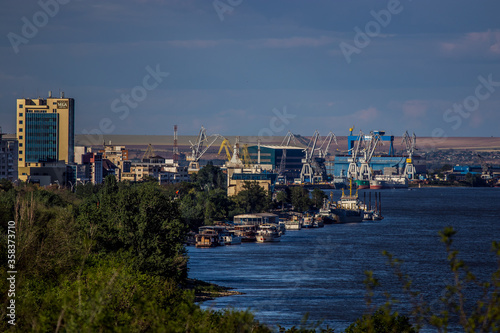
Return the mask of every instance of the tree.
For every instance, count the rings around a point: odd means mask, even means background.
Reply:
[[[209,189],[215,189],[217,188],[222,189],[226,189],[226,176],[219,167],[214,166],[210,161],[209,163],[199,170],[198,173],[192,175],[192,181],[194,182],[202,189],[208,188]]]
[[[323,206],[324,199],[328,198],[328,197],[321,189],[315,188],[312,192],[312,201],[315,207],[319,209],[320,208]]]
[[[292,187],[291,192],[291,201],[295,211],[303,212],[309,209],[309,208],[311,204],[311,200],[309,197],[309,191],[303,187],[299,186],[295,186],[297,187]]]
[[[290,202],[290,191],[288,187],[286,187],[286,188],[282,190],[277,192],[276,199],[276,201],[282,205],[282,211],[284,208],[284,204]]]
[[[240,208],[242,208],[245,213],[257,213],[262,212],[268,209],[271,203],[270,196],[257,182],[253,182],[245,181],[243,186],[243,190],[238,193],[235,198],[235,201]]]

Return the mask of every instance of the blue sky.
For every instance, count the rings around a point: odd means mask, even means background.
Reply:
[[[171,135],[174,123],[178,125],[180,135],[195,135],[202,124],[211,133],[226,135],[285,135],[288,130],[301,135],[312,135],[316,129],[325,136],[329,131],[344,136],[352,125],[364,131],[381,130],[399,136],[406,130],[421,136],[499,136],[500,118],[500,1],[439,1],[394,0],[386,1],[322,1],[220,0],[212,1],[166,0],[57,0],[27,1],[7,0],[2,3],[0,14],[0,125],[4,132],[15,133],[15,98],[45,97],[50,89],[55,96],[61,90],[76,100],[76,133],[137,134]]]

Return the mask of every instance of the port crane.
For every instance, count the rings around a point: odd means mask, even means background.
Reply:
[[[361,141],[363,140],[364,136],[363,132],[360,130],[358,137],[354,146],[351,150],[350,148],[351,154],[351,158],[348,159],[349,163],[348,171],[347,173],[347,177],[353,179],[357,179],[359,170],[358,165],[358,156],[360,151]],[[352,132],[353,128],[350,129],[352,135]]]
[[[285,172],[286,166],[287,150],[286,146],[287,148],[289,146],[291,139],[297,146],[297,142],[294,135],[291,131],[288,131],[281,144],[282,150],[282,154],[279,167],[278,170],[278,181],[281,182],[286,182]]]
[[[369,164],[373,156],[377,146],[381,139],[380,133],[371,131],[369,135],[365,136],[363,142],[364,142],[364,146],[362,150],[364,156],[360,158],[360,167],[358,175],[358,180],[370,180],[372,175],[372,170]]]
[[[406,131],[403,136],[402,140],[402,144],[404,144],[408,155],[405,165],[404,174],[407,179],[414,179],[416,171],[413,162],[413,158],[414,150],[416,150],[416,136],[414,132],[412,136],[409,135],[408,131]]]
[[[227,161],[230,161],[233,153],[232,148],[228,139],[226,138],[224,138],[219,149],[218,154],[219,156],[222,151],[224,147],[226,153]]]
[[[142,158],[142,160],[148,159],[152,158],[155,154],[154,149],[152,145],[153,144],[148,144],[148,146]]]
[[[316,130],[308,146],[305,150],[305,156],[302,160],[302,168],[301,172],[300,177],[302,183],[306,182],[317,183],[326,180],[326,169],[324,163],[324,159],[322,156],[318,157],[315,157],[315,151],[319,149],[317,146],[320,133]]]
[[[302,160],[303,165],[300,176],[302,183],[307,182],[313,182],[314,170],[312,165],[314,152],[316,148],[317,141],[319,137],[319,132],[316,130],[313,135],[312,139],[309,143],[305,150],[304,148],[305,156]]]
[[[194,143],[190,141],[191,148],[191,155],[186,158],[189,162],[189,170],[195,171],[199,171],[199,160],[210,147],[214,144],[216,140],[223,137],[218,134],[213,134],[207,137],[206,130],[202,125],[196,141]]]
[[[491,169],[491,165],[486,162],[480,154],[476,153],[477,157],[479,158],[481,163],[482,173],[481,178],[484,179],[491,179],[492,177]]]
[[[324,158],[330,153],[328,152],[332,141],[333,141],[338,145],[337,139],[334,133],[333,132],[329,132],[329,133],[323,141],[320,147],[316,149],[318,150],[318,155],[320,158]],[[326,147],[325,145],[326,143]]]

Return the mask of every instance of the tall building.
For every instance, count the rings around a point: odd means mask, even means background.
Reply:
[[[18,167],[19,179],[26,181],[39,178],[46,182],[48,178],[35,176],[50,176],[50,184],[57,180],[60,184],[65,182],[65,165],[74,163],[74,98],[65,98],[62,92],[60,98],[54,98],[50,91],[47,99],[17,99],[17,118],[18,160]]]
[[[0,127],[0,179],[4,178],[12,181],[17,180],[17,155],[18,151],[17,146],[17,141],[13,138],[8,139],[3,137],[4,133],[3,134]]]

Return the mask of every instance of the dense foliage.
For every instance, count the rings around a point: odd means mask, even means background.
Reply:
[[[16,268],[19,273],[16,277],[16,326],[10,326],[5,319],[0,322],[0,331],[38,332],[55,331],[75,332],[114,331],[138,332],[149,331],[195,332],[223,332],[242,331],[269,332],[268,328],[255,321],[251,313],[227,310],[222,312],[201,309],[194,301],[194,292],[183,289],[187,276],[187,260],[183,243],[189,226],[179,210],[183,199],[177,199],[170,188],[163,188],[152,182],[136,184],[118,183],[111,176],[100,186],[87,185],[78,187],[75,193],[55,188],[42,188],[24,184],[15,188],[4,182],[0,183],[1,253],[7,253],[7,221],[16,221]],[[0,289],[8,290],[6,257],[2,256],[2,265],[0,269]],[[0,297],[0,316],[6,319],[8,297],[3,291]],[[220,196],[220,192],[212,192],[212,196]]]

